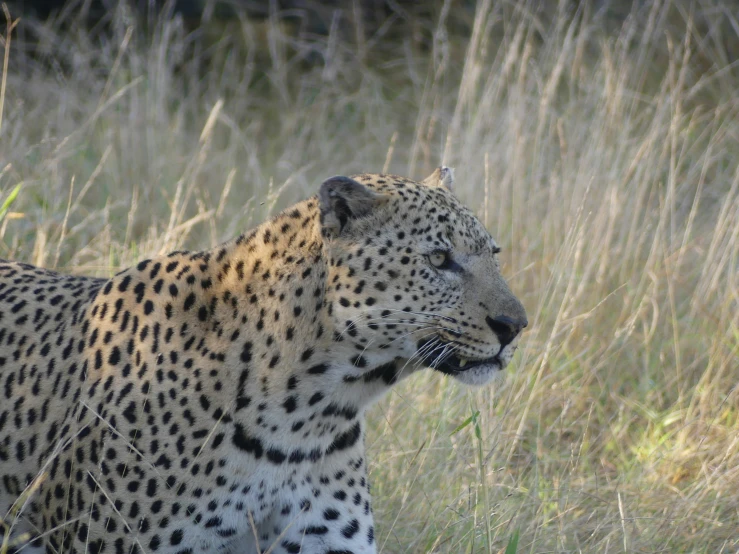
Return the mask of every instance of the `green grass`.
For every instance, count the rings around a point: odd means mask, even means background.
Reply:
[[[605,17],[594,10],[535,12],[533,4],[480,2],[468,37],[446,32],[450,16],[443,9],[419,42],[412,35],[322,38],[298,36],[277,21],[235,23],[216,36],[188,32],[177,20],[161,20],[146,37],[124,13],[116,17],[111,40],[102,40],[75,26],[61,33],[53,23],[20,22],[42,38],[28,57],[29,42],[11,42],[0,136],[0,255],[79,274],[108,275],[146,256],[182,247],[206,248],[233,236],[301,197],[314,193],[323,178],[342,173],[383,170],[422,178],[441,162],[456,167],[457,194],[476,210],[503,248],[504,273],[528,310],[531,323],[505,382],[481,390],[464,388],[436,374],[420,375],[396,389],[372,411],[368,442],[378,541],[382,553],[735,552],[739,549],[739,230],[739,67],[736,62],[739,22],[718,3],[655,2],[623,19]]]

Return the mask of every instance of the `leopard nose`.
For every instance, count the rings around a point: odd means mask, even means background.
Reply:
[[[497,337],[500,343],[502,348],[509,344],[528,324],[527,319],[515,319],[505,316],[497,316],[493,318],[486,316],[486,322]]]

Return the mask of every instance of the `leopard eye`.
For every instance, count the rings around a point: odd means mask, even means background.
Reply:
[[[438,269],[442,269],[447,266],[450,260],[450,254],[445,251],[438,251],[431,253],[428,257],[431,264]]]

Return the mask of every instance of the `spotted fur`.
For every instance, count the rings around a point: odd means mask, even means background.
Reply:
[[[207,252],[180,252],[145,260],[109,279],[74,277],[16,262],[0,262],[0,514],[5,514],[31,483],[38,486],[17,522],[16,530],[40,534],[26,552],[103,553],[250,553],[272,547],[274,553],[376,553],[364,443],[364,411],[400,379],[429,366],[466,383],[480,385],[494,378],[512,357],[527,315],[500,275],[496,244],[482,225],[452,194],[451,170],[442,167],[422,183],[391,175],[336,177],[323,182],[318,196],[303,201],[239,238]]]

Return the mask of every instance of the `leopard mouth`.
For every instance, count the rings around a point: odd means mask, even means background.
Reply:
[[[505,368],[507,364],[500,356],[500,352],[492,357],[481,359],[473,359],[455,354],[446,354],[442,359],[428,360],[429,366],[438,371],[447,375],[458,375],[478,368],[490,371],[499,371]],[[419,343],[418,347],[421,352],[423,348],[429,341],[424,341]]]
[[[448,375],[454,375],[466,372],[484,366],[488,370],[492,369],[501,370],[504,368],[504,364],[499,355],[489,358],[475,360],[454,355],[450,355],[434,366],[434,369]]]

